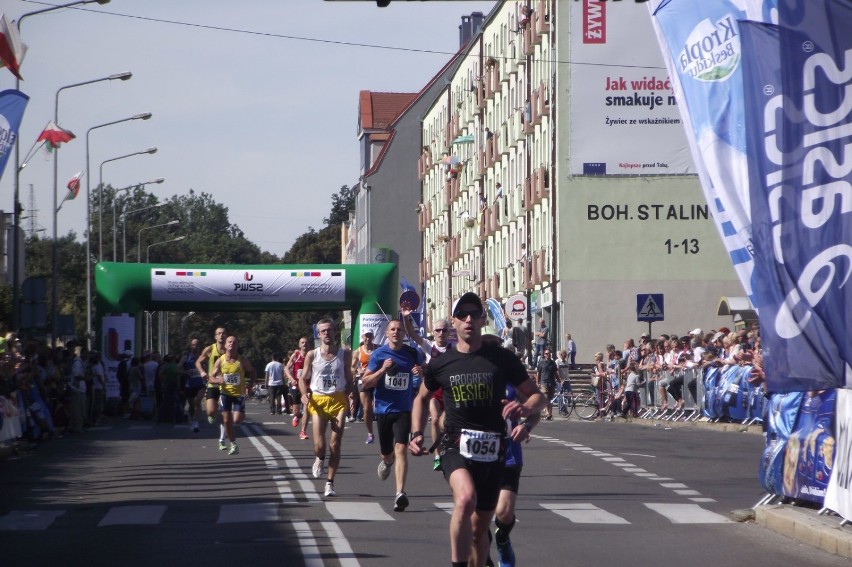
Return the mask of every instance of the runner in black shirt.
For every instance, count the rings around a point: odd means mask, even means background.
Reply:
[[[547,402],[516,355],[496,344],[483,344],[481,331],[485,323],[485,313],[481,299],[470,291],[454,302],[452,323],[458,335],[457,348],[433,360],[425,370],[424,380],[412,409],[412,434],[409,448],[413,455],[429,454],[423,446],[423,430],[431,392],[440,387],[444,390],[445,411],[445,434],[441,441],[440,452],[443,473],[453,493],[454,505],[450,527],[451,553],[453,566],[467,565],[469,559],[476,565],[484,565],[488,550],[488,530],[497,503],[504,464],[506,437],[506,419],[517,419],[541,411]],[[527,397],[524,403],[505,400],[506,384],[511,384]]]

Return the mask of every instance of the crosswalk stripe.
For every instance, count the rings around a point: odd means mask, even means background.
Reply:
[[[695,504],[675,504],[653,503],[644,503],[646,507],[660,514],[673,523],[678,524],[703,524],[726,523],[734,523],[730,519],[705,509]]]
[[[541,503],[540,506],[570,520],[572,523],[583,524],[629,524],[630,522],[625,519],[597,507],[589,503],[570,503],[548,504]]]
[[[98,525],[98,527],[113,525],[155,525],[159,523],[167,508],[165,505],[144,505],[142,506],[124,506],[112,507],[102,519]]]
[[[451,515],[453,510],[454,504],[451,502],[444,502],[442,503],[436,502],[435,501],[434,506],[446,512]]]
[[[340,501],[325,501],[326,510],[337,520],[352,520],[375,521],[394,521],[394,518],[385,512],[379,503],[350,502]]]
[[[221,505],[217,524],[255,522],[276,521],[279,519],[278,514],[278,505],[275,503],[252,503],[248,504],[243,504]]]
[[[29,531],[44,530],[48,528],[56,519],[64,514],[65,510],[57,511],[12,511],[0,518],[0,531]]]

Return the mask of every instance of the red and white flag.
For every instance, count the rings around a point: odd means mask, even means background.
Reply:
[[[81,170],[71,178],[67,185],[69,192],[65,199],[68,200],[72,200],[77,197],[79,192],[84,171]]]
[[[56,149],[63,143],[69,142],[76,137],[71,131],[62,128],[50,121],[44,131],[38,137],[37,141],[45,141],[49,150]]]
[[[27,51],[27,47],[21,40],[18,31],[17,25],[11,25],[4,14],[0,16],[0,63],[8,68],[17,78],[22,80],[20,73],[20,66]]]

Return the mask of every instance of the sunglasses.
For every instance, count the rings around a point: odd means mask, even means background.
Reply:
[[[449,330],[446,328],[436,328],[435,327],[434,332],[446,332]]]
[[[463,320],[469,317],[474,319],[478,319],[482,317],[483,313],[481,310],[475,309],[457,309],[453,314],[454,317],[458,319]]]

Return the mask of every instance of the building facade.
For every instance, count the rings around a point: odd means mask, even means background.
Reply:
[[[643,4],[539,1],[498,3],[464,52],[459,65],[423,117],[417,168],[422,188],[417,223],[423,242],[418,278],[425,283],[426,319],[448,316],[453,299],[470,289],[505,306],[507,298],[523,294],[529,302],[525,324],[534,329],[544,319],[558,348],[569,331],[580,346],[580,359],[585,361],[609,342],[617,343],[645,332],[684,334],[696,327],[707,329],[733,325],[730,317],[717,316],[720,296],[742,296],[742,289],[711,218],[713,211],[703,198],[647,11]],[[663,322],[638,322],[639,301],[646,296],[664,297]]]

